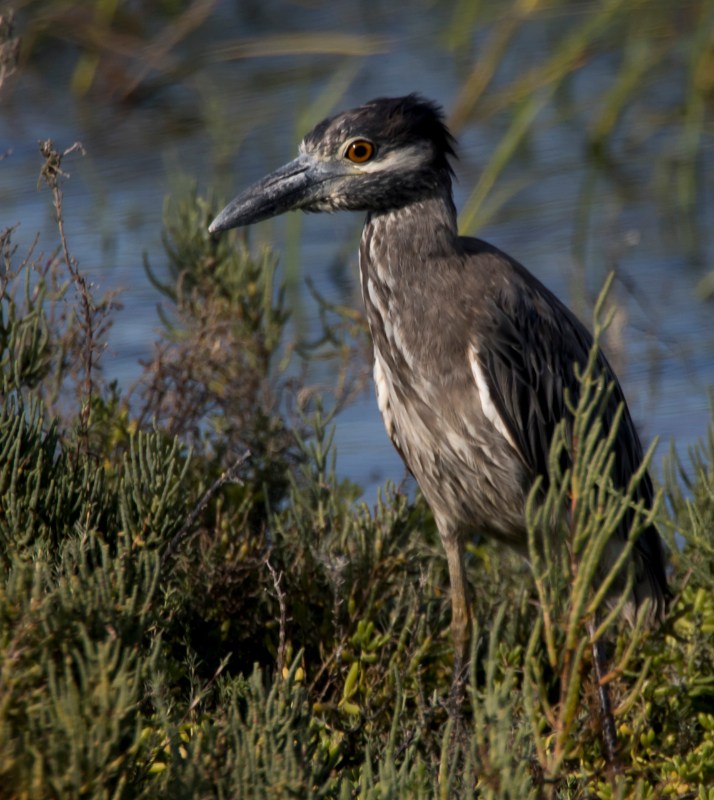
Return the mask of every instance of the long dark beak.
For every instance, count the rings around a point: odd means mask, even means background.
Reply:
[[[270,174],[237,196],[216,218],[208,228],[212,234],[235,227],[249,225],[278,215],[286,211],[307,205],[315,197],[317,188],[328,179],[333,176],[325,164],[308,155],[300,155],[298,158]]]

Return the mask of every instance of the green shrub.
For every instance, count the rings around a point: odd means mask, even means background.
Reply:
[[[567,444],[561,430],[554,441],[547,509],[578,489],[581,506],[572,529],[532,547],[533,569],[487,542],[469,544],[468,571],[476,622],[463,722],[456,726],[446,713],[452,665],[448,571],[431,512],[419,494],[412,501],[388,484],[373,510],[358,502],[359,488],[335,475],[332,403],[287,377],[286,311],[275,281],[275,257],[266,250],[254,256],[236,233],[216,244],[204,230],[215,209],[192,194],[167,208],[167,270],[163,334],[130,406],[94,363],[86,380],[87,347],[97,353],[112,307],[82,317],[81,306],[98,309],[77,283],[79,312],[73,317],[52,317],[47,298],[68,292],[61,274],[38,279],[28,294],[13,291],[33,267],[6,270],[1,288],[0,535],[0,798],[361,797],[584,798],[713,797],[714,769],[714,431],[692,455],[692,477],[685,475],[674,452],[666,464],[664,494],[651,513],[670,541],[675,599],[665,624],[656,631],[630,630],[613,615],[599,618],[608,653],[622,774],[608,778],[587,631],[599,602],[588,590],[597,553],[612,531],[612,516],[633,503],[615,491],[609,476],[608,443],[598,445],[597,376],[586,368],[575,417],[584,446],[568,472],[561,471],[558,453]],[[237,480],[212,493],[172,557],[161,559],[213,481],[249,447]],[[536,502],[528,513],[533,533],[543,528]],[[560,558],[557,549],[566,541],[572,558]],[[2,239],[10,254],[11,230]]]

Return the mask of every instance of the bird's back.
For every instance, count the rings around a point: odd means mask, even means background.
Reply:
[[[578,397],[574,364],[586,364],[593,338],[583,324],[545,287],[515,260],[481,240],[456,236],[448,246],[420,235],[419,208],[368,218],[360,247],[362,289],[375,347],[375,380],[379,404],[390,436],[432,506],[442,535],[466,536],[481,533],[500,540],[526,556],[525,502],[536,475],[547,477],[548,452],[556,424],[569,415],[565,402],[565,388]],[[651,612],[661,618],[667,593],[664,554],[658,533],[652,526],[642,533],[635,549],[637,579],[632,599],[624,613],[631,618],[647,596],[652,598]],[[626,405],[614,445],[616,465],[613,477],[618,489],[624,489],[642,461],[643,449]],[[598,365],[615,388],[603,419],[606,433],[624,396],[615,375],[602,352]],[[626,521],[601,562],[603,578],[623,547],[628,527]],[[638,487],[638,496],[650,507],[654,490],[647,474]],[[624,575],[612,591],[615,598],[624,584]],[[400,228],[399,236],[390,235],[389,227]]]
[[[478,239],[461,238],[461,242],[471,265],[478,270],[485,267],[507,279],[508,285],[486,301],[491,310],[489,327],[481,332],[491,345],[479,360],[492,402],[532,475],[543,475],[547,486],[547,456],[556,425],[563,417],[569,422],[573,419],[565,403],[565,388],[576,403],[580,387],[575,374],[575,364],[586,365],[593,343],[592,335],[576,316],[524,267],[496,248]],[[598,368],[613,391],[602,418],[604,436],[609,435],[619,406],[624,406],[613,446],[615,461],[612,476],[616,489],[627,491],[632,475],[640,468],[644,456],[641,443],[616,375],[601,348],[598,353]],[[641,534],[635,546],[636,578],[633,601],[624,611],[630,620],[646,598],[651,597],[650,615],[662,618],[669,593],[665,570],[666,561],[660,537],[654,526],[649,526]],[[602,579],[613,565],[628,535],[633,515],[627,513],[601,566]],[[635,490],[634,501],[643,500],[645,508],[651,508],[655,496],[650,475],[646,472]],[[614,597],[625,582],[624,574],[614,589]]]

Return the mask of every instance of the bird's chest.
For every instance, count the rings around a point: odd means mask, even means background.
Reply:
[[[420,278],[419,255],[404,247],[397,252],[384,244],[384,230],[363,237],[360,250],[360,273],[364,303],[373,340],[375,361],[374,374],[378,404],[390,436],[413,471],[419,473],[419,463],[426,459],[431,462],[441,452],[440,436],[453,414],[460,382],[464,381],[465,352],[463,344],[453,326],[443,324],[444,299],[425,277]]]
[[[376,237],[363,235],[360,250],[360,272],[363,296],[375,351],[374,376],[378,404],[389,434],[437,514],[443,521],[451,512],[453,519],[485,522],[490,516],[496,497],[506,494],[517,518],[522,497],[522,475],[502,436],[483,415],[468,356],[470,329],[466,306],[458,295],[458,287],[448,285],[441,274],[431,281],[423,269],[412,269],[419,253],[396,253]]]
[[[411,463],[412,444],[420,438],[425,444],[425,434],[417,432],[428,406],[428,398],[433,395],[438,378],[425,355],[423,343],[414,330],[413,320],[417,318],[413,308],[400,297],[398,291],[380,278],[375,270],[362,270],[363,297],[374,348],[374,378],[378,404],[390,436],[404,457]]]
[[[425,387],[448,380],[455,361],[461,357],[459,342],[452,329],[443,324],[444,292],[436,285],[418,248],[411,248],[403,233],[397,243],[386,243],[391,238],[387,222],[364,233],[360,249],[360,275],[363,298],[376,354],[382,359],[385,370],[390,371],[394,382],[412,385],[423,383]]]

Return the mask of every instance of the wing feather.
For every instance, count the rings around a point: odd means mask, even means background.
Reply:
[[[563,417],[571,424],[572,418],[565,403],[565,388],[569,389],[576,403],[579,389],[574,364],[586,364],[593,340],[589,331],[557,298],[519,264],[493,247],[477,240],[467,240],[473,255],[486,256],[496,274],[507,278],[479,304],[485,311],[480,315],[477,335],[480,340],[469,349],[478,363],[471,370],[479,373],[487,389],[488,399],[516,452],[533,477],[543,475],[547,485],[549,448],[556,426]],[[626,404],[614,445],[616,465],[613,477],[617,489],[626,489],[632,474],[640,467],[644,452]],[[668,595],[664,553],[659,535],[653,526],[641,533],[635,548],[661,597]],[[618,406],[626,401],[617,377],[601,350],[596,365],[613,385],[613,392],[603,419],[604,436],[609,434]],[[650,475],[645,475],[636,494],[650,507],[655,497]],[[626,535],[627,525],[623,525],[622,536]]]

